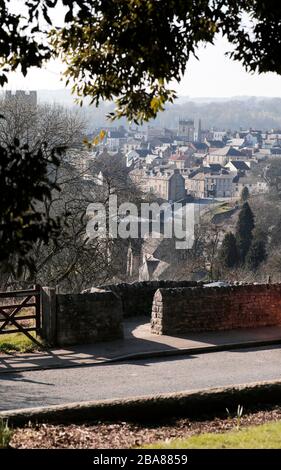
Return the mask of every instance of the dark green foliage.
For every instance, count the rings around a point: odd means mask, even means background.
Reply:
[[[241,211],[240,211],[237,225],[236,230],[236,237],[239,254],[241,262],[244,263],[246,257],[251,245],[253,237],[252,233],[254,228],[254,216],[248,202],[245,202],[242,207]]]
[[[246,185],[243,189],[241,194],[241,198],[242,202],[246,202],[248,200],[249,196],[249,191]]]
[[[246,257],[246,264],[249,269],[253,271],[255,271],[264,260],[265,262],[266,256],[266,246],[264,240],[258,239],[254,239]]]
[[[31,271],[33,264],[29,253],[35,242],[40,241],[47,243],[50,236],[54,236],[59,228],[59,222],[43,211],[43,200],[51,198],[51,190],[58,187],[48,179],[48,165],[59,165],[55,154],[61,150],[53,150],[49,159],[44,154],[44,149],[40,148],[35,151],[30,151],[27,145],[21,146],[19,141],[15,139],[14,144],[7,147],[0,146],[0,186],[1,190],[0,207],[0,267],[11,272],[17,264],[17,274],[20,274],[22,267],[27,265]]]
[[[220,249],[219,255],[219,259],[223,266],[227,268],[231,268],[237,265],[239,261],[239,255],[237,247],[236,239],[233,233],[227,233],[224,238]]]
[[[186,69],[190,55],[196,55],[199,46],[205,43],[214,43],[217,34],[223,34],[232,45],[230,56],[234,59],[241,61],[247,70],[261,72],[275,72],[281,74],[281,30],[280,26],[281,10],[280,2],[257,0],[224,0],[117,0],[62,0],[66,9],[65,26],[61,29],[51,23],[52,10],[57,6],[59,0],[23,0],[20,5],[26,9],[25,17],[12,13],[8,1],[0,0],[0,55],[3,64],[0,79],[2,86],[7,80],[7,72],[14,70],[19,66],[25,75],[30,66],[42,66],[43,62],[55,54],[67,60],[67,79],[74,79],[74,89],[81,97],[89,96],[96,105],[103,100],[116,99],[117,107],[111,118],[123,116],[140,122],[156,116],[158,111],[163,109],[166,102],[173,101],[175,94],[169,87],[169,82],[181,79]],[[53,25],[51,45],[48,39]]]

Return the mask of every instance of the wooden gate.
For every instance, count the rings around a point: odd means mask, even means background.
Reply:
[[[38,284],[32,288],[34,289],[15,291],[0,292],[0,335],[16,333],[20,332],[26,335],[28,338],[42,348],[42,346],[38,340],[30,334],[33,331],[39,334],[41,327],[41,288]]]

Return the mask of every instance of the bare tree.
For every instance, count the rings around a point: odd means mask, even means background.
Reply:
[[[54,193],[51,201],[46,201],[46,212],[65,215],[65,223],[56,241],[47,245],[37,244],[34,248],[34,257],[36,261],[36,275],[32,281],[55,286],[62,292],[78,292],[94,285],[126,279],[126,259],[129,240],[119,238],[113,239],[109,236],[102,238],[96,238],[89,240],[86,235],[86,225],[88,221],[86,213],[89,204],[95,202],[102,203],[108,211],[109,197],[114,194],[118,195],[118,203],[131,200],[137,204],[143,200],[143,196],[136,188],[129,178],[123,157],[119,154],[110,155],[106,152],[100,155],[95,155],[85,151],[71,151],[68,159],[61,163],[58,169],[53,169],[53,177],[60,190]]]
[[[48,220],[51,213],[56,217],[64,212],[52,210],[53,200],[60,192],[56,190],[58,181],[56,176],[58,172],[58,163],[65,164],[65,152],[61,152],[61,148],[65,149],[82,145],[82,136],[85,131],[85,123],[81,116],[77,113],[55,105],[51,106],[46,105],[40,106],[36,106],[26,100],[14,96],[13,99],[3,100],[0,103],[0,144],[4,151],[8,152],[15,147],[21,149],[25,149],[16,158],[21,158],[20,163],[24,161],[25,155],[28,149],[30,155],[40,155],[46,169],[46,177],[50,183],[50,189],[52,188],[52,197],[50,197],[46,191],[46,197],[40,189],[43,184],[43,180],[38,181],[38,188],[35,183],[33,192],[35,198],[29,203],[34,205],[27,210],[28,214],[31,209],[39,214],[42,214],[43,220]],[[2,272],[0,282],[3,289],[8,284],[15,281],[13,276],[9,273],[14,270],[9,270],[9,272]],[[30,270],[26,263],[25,269],[21,277],[25,280],[29,277]],[[28,189],[34,183],[27,178],[31,172],[26,174],[26,188]],[[10,258],[11,266],[16,265],[17,260],[11,253]],[[59,149],[55,153],[56,159],[53,158],[54,154],[54,149]],[[35,168],[38,163],[36,159],[34,162]],[[38,242],[39,247],[43,245],[43,242]],[[46,239],[43,235],[42,239]],[[36,201],[36,194],[38,197]]]
[[[0,102],[0,114],[4,117],[0,121],[0,143],[7,146],[13,143],[16,137],[22,143],[27,143],[31,151],[38,148],[44,144],[48,149],[56,147],[65,147],[70,148],[82,144],[82,140],[86,125],[86,121],[80,113],[56,104],[51,105],[47,104],[38,105],[36,106],[21,97],[14,96],[13,99],[2,99]]]

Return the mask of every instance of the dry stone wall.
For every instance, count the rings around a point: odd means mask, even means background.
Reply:
[[[152,303],[155,292],[160,288],[190,287],[202,286],[202,283],[198,283],[194,281],[183,281],[162,280],[158,281],[150,281],[127,283],[120,283],[95,287],[84,292],[100,292],[104,290],[113,292],[121,299],[124,318],[147,315],[147,316],[151,316]]]
[[[230,330],[228,329],[281,325],[281,284],[264,284],[262,285],[243,285],[227,287],[208,287],[186,288],[158,289],[155,294],[153,302],[151,324],[152,332],[156,334],[179,335],[194,331]]]
[[[55,342],[59,345],[65,345],[91,343],[103,341],[108,341],[123,338],[123,324],[122,307],[120,299],[112,292],[103,292],[96,294],[73,294],[69,295],[61,294],[56,295],[56,321]]]
[[[55,289],[47,287],[43,288],[42,305],[42,335],[49,344],[61,346],[75,344],[93,343],[103,341],[108,341],[123,338],[123,318],[146,315],[150,317],[154,294],[158,288],[182,286],[196,286],[197,282],[183,281],[153,281],[151,282],[137,282],[130,284],[125,283],[105,286],[89,289],[80,294],[56,294]]]

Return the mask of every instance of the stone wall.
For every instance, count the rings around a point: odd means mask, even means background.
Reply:
[[[228,330],[238,328],[258,327],[276,325],[281,324],[281,284],[265,284],[261,285],[243,285],[227,287],[211,287],[160,289],[156,291],[153,302],[151,325],[153,333],[170,335],[183,334],[194,331]]]
[[[158,288],[193,287],[200,286],[203,284],[192,281],[182,281],[162,280],[160,281],[150,281],[127,283],[123,283],[101,286],[86,290],[85,293],[94,292],[99,292],[105,290],[114,292],[121,299],[124,318],[147,315],[147,317],[151,315],[152,304],[154,295]]]
[[[112,340],[123,338],[123,318],[146,315],[151,316],[152,303],[154,295],[158,288],[195,286],[200,285],[195,282],[185,281],[153,281],[149,282],[137,282],[129,284],[123,283],[92,288],[80,294],[56,294],[55,289],[46,287],[42,288],[42,335],[50,345],[61,345],[81,344]]]
[[[103,292],[88,294],[55,294],[54,290],[46,288],[43,295],[43,335],[50,344],[63,346],[66,345],[91,343],[103,341],[108,341],[123,338],[123,320],[121,300],[112,292]]]

